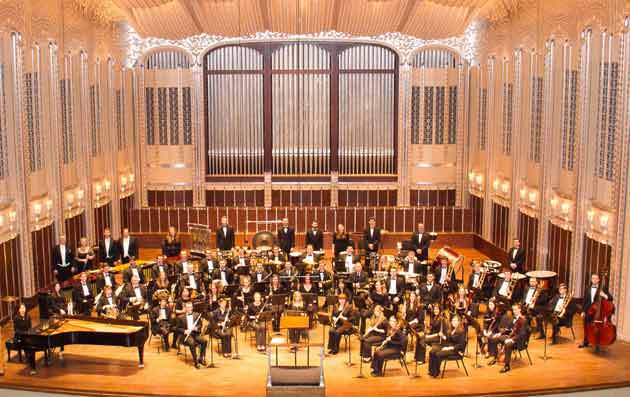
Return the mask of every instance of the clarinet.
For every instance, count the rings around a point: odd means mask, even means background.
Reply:
[[[225,319],[222,324],[221,328],[221,332],[225,332],[225,329],[230,317],[229,316],[230,312],[230,308],[229,307],[226,313]]]

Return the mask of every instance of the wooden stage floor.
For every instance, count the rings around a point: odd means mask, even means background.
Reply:
[[[548,346],[547,353],[552,359],[543,361],[543,341],[532,339],[529,350],[534,364],[529,367],[525,356],[513,363],[511,373],[499,374],[500,366],[487,367],[485,359],[479,358],[480,368],[473,368],[475,353],[474,331],[470,332],[469,358],[465,359],[469,377],[453,363],[449,363],[444,379],[433,379],[427,375],[427,365],[418,366],[418,378],[408,377],[396,362],[389,362],[385,377],[373,378],[369,376],[369,364],[362,366],[367,379],[354,378],[359,374],[358,340],[353,336],[351,346],[353,367],[345,366],[348,356],[343,349],[339,355],[324,358],[324,372],[327,396],[385,396],[507,396],[555,393],[630,385],[630,344],[618,342],[598,355],[591,350],[578,349],[577,345],[582,335],[581,322],[576,316],[575,327],[577,340],[573,341],[569,330],[563,329],[560,345]],[[93,346],[66,346],[63,363],[55,356],[51,365],[46,367],[38,361],[38,375],[30,376],[25,365],[17,362],[17,357],[7,364],[5,376],[0,378],[0,388],[14,388],[86,395],[119,396],[143,396],[150,395],[173,396],[260,396],[265,394],[267,367],[267,356],[256,352],[244,335],[239,333],[240,360],[225,359],[215,354],[216,368],[195,369],[184,357],[173,352],[157,354],[158,338],[153,338],[145,348],[145,368],[138,368],[137,349],[133,348]],[[294,357],[285,348],[280,351],[280,364],[291,365]],[[311,341],[315,343],[322,341],[322,330],[319,326],[311,332]],[[298,354],[298,364],[306,364],[306,352],[301,350]],[[318,363],[317,351],[311,350],[311,364]],[[467,249],[466,257],[480,257],[479,253]],[[416,367],[410,362],[412,376]],[[409,352],[408,359],[412,360],[413,353]]]

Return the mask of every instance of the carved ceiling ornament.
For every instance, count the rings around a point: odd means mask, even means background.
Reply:
[[[152,37],[143,38],[128,24],[122,25],[126,32],[123,39],[127,49],[126,64],[130,68],[139,66],[138,62],[151,52],[159,48],[177,48],[185,51],[192,56],[194,64],[201,65],[203,56],[210,48],[222,45],[243,42],[296,41],[345,41],[385,45],[395,51],[400,57],[400,62],[403,66],[411,63],[413,54],[425,47],[443,47],[451,49],[471,64],[476,62],[481,31],[486,27],[482,21],[478,20],[470,24],[461,36],[435,40],[426,40],[399,33],[386,33],[376,36],[358,36],[343,32],[331,31],[300,35],[268,31],[240,37],[228,37],[216,35],[202,34],[175,40]]]

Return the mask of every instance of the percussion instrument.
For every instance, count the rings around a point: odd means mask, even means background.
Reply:
[[[483,266],[489,271],[492,273],[498,273],[500,270],[502,266],[501,262],[490,260],[486,260],[483,262]]]
[[[538,280],[540,288],[544,290],[550,289],[552,279],[556,277],[557,273],[552,271],[544,270],[537,270],[531,271],[526,273],[527,276],[531,278],[535,278]]]
[[[289,253],[289,256],[293,258],[297,258],[301,257],[303,253],[299,251],[293,251]]]
[[[256,249],[260,247],[269,247],[269,251],[273,245],[274,241],[274,236],[271,232],[267,231],[260,231],[255,234],[252,240],[252,247]]]
[[[433,263],[433,266],[438,266],[440,258],[444,257],[448,260],[449,266],[453,267],[453,273],[458,273],[461,271],[464,261],[464,256],[460,254],[450,247],[446,246],[441,249],[438,252]]]
[[[17,302],[19,298],[15,296],[5,296],[0,299],[2,302],[9,303],[13,303]]]
[[[398,258],[396,256],[392,255],[382,255],[379,260],[379,264],[378,267],[380,270],[384,270],[388,272],[390,267],[398,262]]]
[[[516,272],[511,274],[512,279],[519,281],[525,279],[526,277],[526,275],[519,273]],[[504,271],[498,274],[498,276],[499,278],[504,279],[505,277]]]

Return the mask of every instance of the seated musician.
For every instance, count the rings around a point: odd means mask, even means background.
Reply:
[[[317,288],[321,295],[325,295],[328,290],[332,287],[332,282],[333,282],[331,273],[326,270],[324,262],[319,262],[317,270],[314,272],[313,276],[317,284]]]
[[[135,275],[131,277],[131,283],[126,285],[121,293],[120,299],[125,310],[135,321],[139,320],[140,314],[148,309],[149,303],[147,289],[144,285],[140,284],[140,278]]]
[[[302,313],[305,315],[309,315],[307,306],[303,299],[302,295],[299,291],[295,291],[292,295],[292,299],[291,303],[287,309],[295,313],[293,314],[297,316],[297,313]],[[299,343],[301,338],[308,338],[308,329],[289,329],[288,335],[290,343],[295,344]]]
[[[90,288],[87,283],[87,273],[83,272],[80,276],[80,282],[74,285],[72,293],[73,304],[77,313],[82,315],[89,316],[91,311],[94,304],[94,297]]]
[[[304,276],[302,283],[300,283],[300,287],[299,290],[303,295],[304,293],[311,294],[318,294],[318,285],[313,283],[312,279],[312,275],[310,273],[306,273]]]
[[[513,315],[511,321],[505,322],[507,326],[504,328],[500,328],[500,335],[491,337],[488,342],[488,350],[493,357],[487,365],[495,365],[499,353],[498,344],[504,345],[504,353],[505,361],[504,366],[500,372],[503,373],[510,371],[510,366],[513,348],[521,348],[526,341],[529,333],[527,320],[522,313],[521,304],[513,304],[512,309]]]
[[[369,283],[368,273],[363,271],[361,263],[357,263],[354,267],[353,272],[349,275],[348,281],[352,287],[353,292],[354,296],[358,295],[359,291],[364,290],[368,287]]]
[[[391,316],[389,319],[389,328],[385,340],[378,346],[373,355],[371,366],[372,369],[371,376],[383,376],[383,366],[385,358],[393,357],[398,358],[403,348],[405,337],[395,316]]]
[[[255,292],[253,296],[253,302],[248,306],[247,313],[248,323],[251,328],[255,330],[256,346],[258,352],[264,352],[266,347],[267,339],[267,323],[261,319],[260,315],[265,311],[267,306],[263,300],[260,292]]]
[[[368,315],[368,320],[366,326],[367,328],[361,338],[360,354],[364,362],[369,362],[372,355],[372,347],[380,345],[385,340],[389,326],[388,320],[384,314],[383,306],[375,305]]]
[[[561,326],[570,327],[572,324],[572,318],[576,311],[576,305],[572,297],[567,294],[567,284],[561,283],[558,289],[558,293],[554,298],[549,301],[548,309],[552,314],[552,344],[556,344],[559,331]]]
[[[462,325],[466,330],[470,325],[474,328],[477,334],[481,334],[481,326],[477,320],[478,314],[478,305],[473,305],[468,292],[462,284],[460,284],[456,293],[451,295],[449,299],[450,312],[456,314],[459,318]]]
[[[459,316],[456,315],[451,318],[449,329],[439,333],[440,342],[433,345],[429,357],[429,375],[435,378],[439,376],[441,369],[441,364],[442,360],[454,354],[464,355],[466,343],[466,336],[464,328]]]
[[[201,336],[201,316],[199,313],[193,312],[193,302],[187,302],[185,306],[185,313],[179,316],[176,321],[177,332],[182,335],[182,342],[189,347],[195,368],[199,369],[201,365],[206,365],[205,359],[207,340]],[[199,347],[199,359],[197,355],[197,347]]]
[[[101,316],[111,318],[117,318],[120,313],[119,298],[115,295],[111,286],[106,286],[101,294],[96,306],[95,310],[98,316]]]
[[[306,246],[311,245],[314,250],[319,251],[323,249],[323,235],[322,231],[318,227],[318,221],[314,220],[312,222],[311,229],[306,233],[305,240]]]
[[[346,273],[352,273],[356,264],[360,263],[360,259],[359,255],[356,255],[352,246],[348,246],[346,249],[345,254],[342,252],[339,259],[343,261],[343,266]]]
[[[199,269],[199,270],[205,274],[211,274],[211,273],[217,265],[216,258],[212,250],[206,248],[205,252],[205,256],[200,260]]]
[[[164,352],[169,352],[169,336],[172,331],[172,325],[171,321],[172,317],[172,311],[168,304],[167,298],[163,297],[159,300],[159,305],[153,308],[150,314],[152,334],[160,336],[162,343]]]
[[[145,278],[142,269],[142,267],[137,264],[135,257],[131,257],[130,260],[129,265],[123,273],[123,281],[127,284],[131,282],[132,277],[138,277],[141,284],[145,284]]]
[[[417,258],[414,252],[410,250],[408,251],[406,256],[403,260],[402,266],[405,272],[409,273],[418,274],[425,274],[426,266],[421,263]]]
[[[435,304],[430,306],[431,312],[429,319],[429,329],[423,334],[419,334],[416,340],[416,353],[414,359],[420,363],[424,363],[426,355],[426,346],[427,344],[432,346],[440,341],[440,332],[443,332],[448,329],[448,321],[446,318],[446,313],[442,312],[440,304]]]
[[[508,304],[513,301],[517,300],[518,294],[517,288],[517,284],[516,280],[512,280],[512,273],[509,269],[503,272],[504,277],[503,279],[499,278],[497,279],[497,283],[491,295],[499,302],[504,302]]]
[[[232,330],[230,322],[231,311],[228,307],[228,300],[225,298],[219,298],[219,306],[212,314],[212,321],[214,325],[213,336],[221,341],[221,349],[224,357],[226,358],[230,357],[231,353]]]
[[[488,302],[487,309],[483,319],[483,329],[477,336],[477,342],[479,346],[479,352],[482,353],[486,351],[485,358],[489,358],[488,344],[488,340],[495,335],[498,337],[500,335],[499,330],[503,317],[496,303],[495,299],[491,298]]]
[[[102,292],[105,286],[110,286],[115,291],[118,287],[116,282],[115,277],[110,271],[111,270],[109,264],[103,263],[102,269],[101,273],[97,276],[96,285],[97,294],[98,293]]]
[[[547,302],[547,294],[539,285],[538,280],[534,277],[529,277],[529,287],[524,292],[522,300],[520,302],[526,313],[531,328],[531,321],[535,319],[536,321],[536,329],[539,334],[538,340],[545,338],[544,315]]]
[[[272,274],[270,285],[268,291],[268,299],[272,299],[273,296],[284,295],[288,293],[284,286],[280,281],[280,276],[277,274]],[[284,304],[272,304],[273,317],[272,326],[274,332],[280,332],[280,320],[281,314],[284,308]]]
[[[181,259],[175,264],[176,273],[180,275],[184,275],[195,272],[194,271],[194,269],[193,264],[190,259],[187,251],[181,251],[180,256]]]
[[[222,295],[221,288],[221,284],[215,281],[209,284],[209,290],[207,294],[208,311],[213,311],[217,309],[219,300]]]
[[[251,278],[248,276],[244,276],[240,278],[240,286],[238,290],[235,294],[232,300],[235,304],[234,308],[246,313],[248,305],[253,301],[253,297],[254,291],[251,284]]]
[[[181,242],[179,239],[176,228],[173,226],[169,226],[167,234],[162,244],[162,255],[173,260],[177,259],[180,255],[181,251]]]
[[[187,287],[194,296],[201,296],[205,294],[205,283],[203,275],[201,272],[190,272],[188,273],[181,273],[179,281],[179,289],[181,290]]]
[[[398,275],[398,270],[396,266],[392,266],[389,271],[389,275],[385,282],[387,291],[394,308],[394,312],[397,313],[398,311],[398,305],[401,303],[406,286],[405,284],[405,280],[403,276]]]
[[[256,265],[255,269],[251,272],[250,276],[254,283],[262,283],[269,280],[267,280],[269,275],[269,274],[266,270],[265,272],[264,264],[261,262],[257,262]],[[255,288],[260,291],[264,290],[265,289],[261,287]]]
[[[48,301],[49,313],[54,314],[63,315],[67,315],[67,302],[65,297],[61,290],[61,285],[59,282],[55,282],[53,289],[48,297]]]
[[[351,241],[350,234],[345,231],[345,226],[342,224],[338,224],[336,232],[333,235],[333,246],[334,258],[338,258],[340,254],[346,250],[348,246],[352,245]]]
[[[391,304],[390,298],[387,292],[385,285],[383,281],[376,279],[373,291],[369,294],[368,304],[380,305],[381,307],[386,308],[393,310]]]
[[[478,306],[479,301],[486,298],[486,277],[484,277],[484,273],[482,272],[481,263],[478,261],[474,260],[472,264],[473,268],[468,280],[467,286],[466,287],[468,291],[472,293],[473,305]]]
[[[158,255],[156,259],[156,263],[153,265],[152,270],[152,275],[153,279],[157,279],[159,275],[162,271],[164,273],[168,276],[167,277],[172,275],[173,271],[172,266],[165,262],[166,257],[162,255]]]
[[[280,247],[276,246],[273,246],[272,251],[268,253],[268,257],[271,262],[275,264],[279,264],[283,263],[288,260],[285,252],[281,251]]]
[[[170,282],[165,272],[160,272],[152,284],[151,288],[148,292],[149,296],[153,296],[153,292],[154,293],[159,290],[163,290],[170,294],[175,291],[176,285]]]
[[[292,266],[291,262],[285,262],[283,271],[282,269],[279,274],[283,285],[286,290],[292,290],[296,289],[298,277],[300,276],[300,272]]]
[[[319,261],[319,255],[314,252],[314,250],[313,245],[310,244],[306,246],[306,250],[302,255],[300,258],[300,262],[304,263],[305,265],[309,265],[314,266],[315,264],[316,266]]]
[[[338,297],[338,302],[334,307],[332,311],[331,326],[329,330],[328,353],[334,355],[338,354],[342,335],[353,332],[353,326],[352,322],[355,316],[355,312],[346,295],[342,293]]]
[[[376,226],[376,220],[374,217],[370,217],[368,221],[368,227],[364,231],[363,237],[365,244],[366,255],[370,255],[372,253],[377,253],[380,247],[381,239],[381,229]]]
[[[250,266],[249,261],[245,254],[245,250],[242,248],[237,248],[237,255],[233,258],[232,263],[232,269],[234,273],[240,275],[249,274],[250,270]]]
[[[411,291],[407,299],[402,306],[401,314],[406,323],[408,334],[412,334],[416,336],[416,343],[414,361],[424,364],[426,355],[426,345],[423,336],[424,335],[425,319],[425,312],[422,306],[419,298],[415,291]]]
[[[346,279],[340,277],[336,279],[336,283],[335,287],[332,291],[332,295],[338,296],[342,294],[346,296],[349,301],[353,301],[353,296],[352,291],[348,288]]]
[[[428,273],[426,282],[420,289],[420,295],[424,304],[428,306],[429,305],[440,305],[442,302],[442,290],[435,282],[435,275],[432,273]]]
[[[180,315],[185,313],[185,309],[186,303],[191,302],[192,302],[191,293],[191,291],[187,288],[185,288],[180,291],[180,295],[175,304],[175,314],[179,316]]]
[[[226,259],[222,258],[219,261],[219,267],[214,270],[212,274],[212,280],[219,280],[222,286],[232,285],[234,280],[234,274],[232,270],[227,267],[227,263]]]
[[[21,344],[21,335],[28,332],[32,327],[32,323],[30,315],[27,312],[26,305],[23,303],[21,303],[18,308],[17,312],[13,318],[13,326],[14,334],[13,341],[19,348]],[[26,350],[26,358],[31,368],[30,373],[32,375],[36,374],[35,365],[35,352],[30,350]]]
[[[435,275],[435,279],[442,289],[443,293],[447,294],[455,292],[457,288],[456,280],[452,279],[455,276],[450,265],[447,257],[442,256],[438,259],[438,263],[434,271]]]

